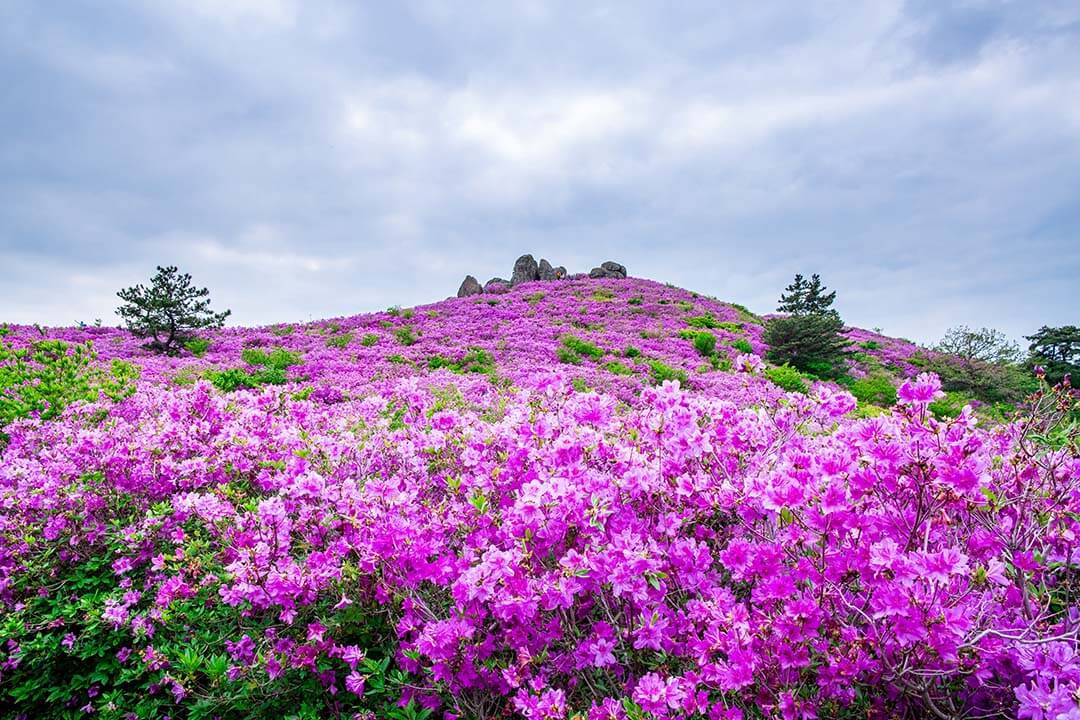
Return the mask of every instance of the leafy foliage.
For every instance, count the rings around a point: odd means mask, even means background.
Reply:
[[[218,313],[210,311],[209,291],[205,288],[198,289],[192,286],[190,274],[181,274],[176,266],[158,267],[150,287],[139,285],[119,291],[117,296],[125,302],[117,309],[117,314],[122,318],[131,332],[141,338],[150,338],[149,348],[168,354],[175,354],[185,341],[189,341],[196,330],[221,328],[226,318],[232,313],[228,310]]]
[[[36,340],[26,347],[15,347],[0,337],[0,430],[14,420],[36,416],[44,420],[56,419],[69,404],[76,402],[93,402],[102,397],[118,401],[128,396],[134,391],[139,372],[136,366],[115,358],[107,371],[94,364],[97,356],[91,342],[73,345],[63,341],[50,339]]]
[[[1074,380],[1080,376],[1080,327],[1074,326],[1048,327],[1043,325],[1035,334],[1026,337],[1031,343],[1029,347],[1029,365],[1043,367],[1048,381],[1053,384],[1062,382],[1066,375],[1072,375]]]
[[[1005,334],[997,330],[989,328],[973,329],[963,325],[948,329],[943,339],[933,348],[938,352],[950,354],[969,362],[976,361],[995,364],[1008,364],[1017,362],[1020,358],[1020,351],[1017,344],[1009,340]]]
[[[805,394],[809,391],[802,374],[795,368],[787,364],[765,369],[764,374],[768,379],[776,385],[789,392],[796,392]]]

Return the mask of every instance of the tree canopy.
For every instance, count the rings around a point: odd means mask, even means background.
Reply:
[[[210,310],[209,290],[205,288],[194,288],[190,274],[180,272],[176,266],[158,267],[149,287],[140,284],[116,293],[124,303],[117,310],[117,314],[124,320],[128,329],[138,337],[151,339],[147,346],[156,351],[173,354],[200,329],[220,328],[232,311],[214,312]]]

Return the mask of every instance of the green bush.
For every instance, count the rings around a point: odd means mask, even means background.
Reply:
[[[330,337],[326,341],[327,348],[328,347],[343,349],[351,343],[354,337],[350,331],[342,334]]]
[[[205,338],[193,338],[184,343],[184,347],[196,357],[203,357],[208,350],[211,342]]]
[[[679,380],[681,387],[687,387],[688,379],[686,372],[680,369],[672,367],[658,360],[651,359],[646,362],[650,368],[652,376],[655,382],[659,384],[667,380]]]
[[[764,372],[765,376],[776,385],[789,392],[796,392],[804,394],[808,393],[808,388],[801,373],[795,368],[787,364],[768,368]]]
[[[693,340],[693,344],[698,353],[705,357],[711,357],[715,352],[716,342],[716,338],[711,332],[705,331],[699,331],[695,336]]]
[[[531,305],[536,305],[546,297],[546,294],[543,292],[537,292],[526,296],[525,300]]]
[[[880,349],[882,346],[880,342],[871,340],[859,343],[859,347],[860,347],[866,350],[871,350]]]
[[[576,353],[563,345],[556,349],[557,358],[560,363],[577,365],[581,365],[581,357]]]
[[[930,411],[937,417],[941,419],[949,419],[957,417],[961,414],[964,406],[968,404],[971,400],[969,396],[961,392],[955,391],[946,392],[945,396],[934,401],[928,406]]]
[[[470,373],[492,373],[495,368],[493,357],[485,350],[481,348],[471,348],[461,360],[453,360],[440,355],[435,355],[429,358],[428,367],[433,370],[445,368],[459,374]]]
[[[575,336],[567,335],[562,338],[562,347],[578,356],[588,357],[594,360],[599,360],[604,356],[605,352],[600,348],[595,345]]]
[[[288,382],[288,367],[300,364],[302,360],[299,353],[282,348],[275,348],[269,353],[257,348],[245,348],[241,353],[241,360],[255,369],[250,370],[243,368],[228,368],[223,370],[209,371],[206,376],[213,386],[224,392],[231,392],[241,389],[251,389],[266,385],[280,385]]]
[[[604,302],[613,300],[616,296],[615,292],[608,288],[599,288],[593,292],[590,299],[594,301]]]
[[[872,375],[867,377],[854,380],[848,387],[849,391],[862,403],[869,403],[883,407],[893,406],[897,400],[897,391],[889,378],[883,375]]]
[[[254,380],[253,375],[241,368],[228,368],[228,369],[217,371],[209,371],[206,376],[214,387],[224,392],[232,392],[241,389],[248,389],[257,387],[258,383]]]
[[[373,346],[377,344],[379,340],[379,335],[375,333],[366,333],[361,339],[361,345],[365,347],[369,347]]]
[[[627,305],[638,306],[643,304],[643,298],[639,296],[630,298]]]
[[[394,336],[402,346],[410,346],[418,342],[418,340],[411,326],[404,326],[394,330]]]
[[[717,353],[711,356],[710,361],[711,367],[716,370],[723,371],[730,371],[733,367],[731,359],[725,353]]]
[[[15,420],[37,415],[45,421],[58,417],[69,404],[80,401],[96,401],[103,396],[114,401],[119,401],[134,392],[140,369],[126,362],[114,359],[107,370],[95,365],[96,355],[91,342],[73,345],[59,340],[39,340],[24,348],[17,348],[0,339],[0,428]]]
[[[719,326],[719,322],[709,313],[703,315],[687,318],[686,323],[692,327],[707,329],[717,329]]]
[[[753,354],[753,348],[749,340],[743,338],[739,338],[729,343],[730,346],[744,354]]]
[[[617,361],[612,361],[605,364],[604,367],[610,372],[617,375],[630,375],[634,374],[634,370],[631,368]]]
[[[641,351],[637,348],[633,346],[628,346],[623,353],[624,357],[629,358],[635,358],[641,356]]]

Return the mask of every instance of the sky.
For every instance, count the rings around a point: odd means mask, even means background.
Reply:
[[[999,328],[1017,340],[1044,325],[1080,324],[1080,8],[1076,0],[857,2],[637,2],[261,0],[0,0],[0,321],[68,325],[96,320],[115,325],[116,290],[148,280],[157,265],[178,265],[242,326],[314,319],[433,302],[454,294],[464,275],[508,277],[516,257],[527,252],[579,273],[610,259],[626,264],[631,275],[660,280],[769,313],[794,273],[821,273],[847,323],[929,343],[956,324]]]

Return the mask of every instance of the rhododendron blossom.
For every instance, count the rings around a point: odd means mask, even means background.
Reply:
[[[867,418],[842,386],[815,382],[806,394],[786,393],[762,376],[760,325],[732,307],[647,281],[571,280],[417,308],[299,326],[218,332],[204,358],[150,358],[119,331],[88,329],[103,353],[137,360],[145,372],[131,398],[74,405],[58,420],[13,423],[0,463],[0,594],[8,635],[0,645],[0,685],[28,681],[43,656],[38,633],[56,633],[48,652],[80,653],[89,633],[108,629],[109,654],[177,718],[201,699],[298,691],[338,715],[424,708],[441,718],[632,718],[998,717],[1056,718],[1080,716],[1077,588],[1080,559],[1080,460],[1064,445],[1035,445],[1019,421],[985,428],[969,412],[943,421],[927,409],[941,394],[937,377],[911,373],[898,390],[899,405]],[[243,349],[280,347],[302,356],[283,384],[225,393],[197,374],[238,364]],[[677,337],[689,317],[707,317],[734,371],[704,363],[692,343]],[[557,361],[563,336],[586,336],[603,357]],[[72,709],[108,713],[106,695],[64,697]],[[673,380],[655,362],[685,373]],[[408,326],[414,343],[395,339]],[[735,352],[740,338],[755,352]]]

